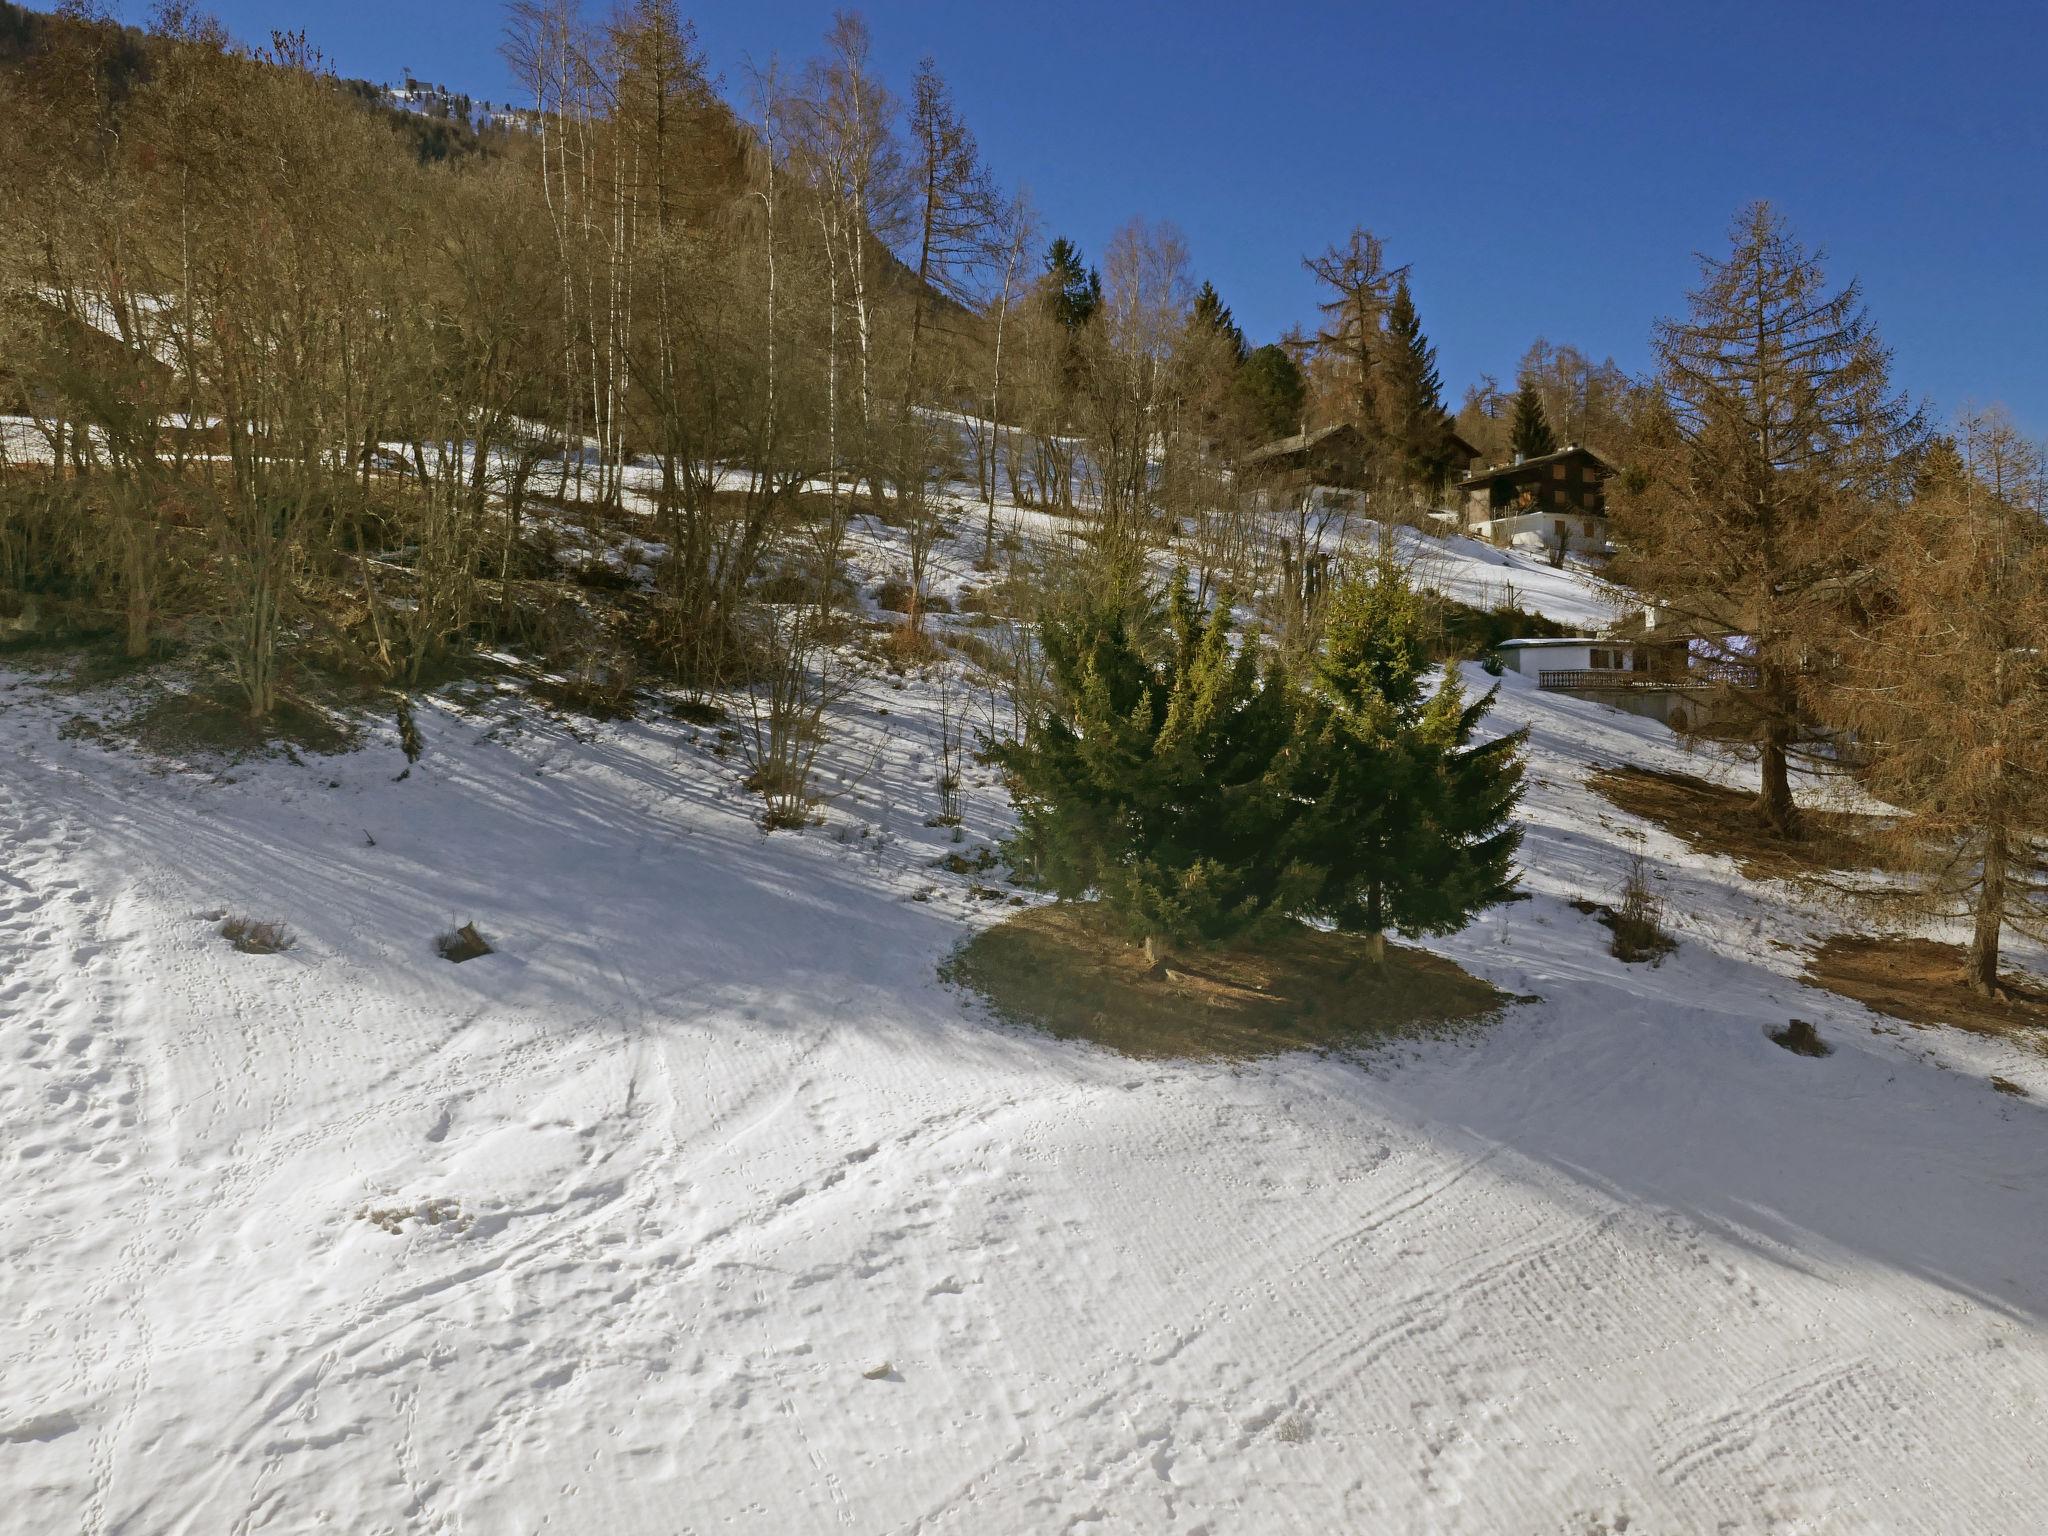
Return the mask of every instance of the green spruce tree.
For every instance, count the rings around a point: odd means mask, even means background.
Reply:
[[[1240,366],[1247,360],[1248,348],[1243,331],[1236,323],[1229,307],[1224,305],[1212,284],[1205,281],[1197,293],[1191,311],[1189,323],[1191,328],[1214,334],[1227,344],[1233,361]]]
[[[1157,961],[1167,945],[1212,944],[1258,934],[1287,922],[1320,883],[1320,873],[1274,857],[1295,809],[1280,792],[1279,776],[1295,723],[1292,690],[1275,666],[1262,666],[1256,643],[1234,644],[1227,597],[1207,615],[1177,580],[1164,616],[1153,594],[1093,594],[1042,627],[1052,703],[1025,742],[999,750],[1020,814],[1009,857],[1067,900],[1097,893],[1103,909]]]
[[[1540,457],[1557,451],[1558,445],[1547,418],[1540,395],[1532,378],[1524,376],[1513,401],[1511,432],[1511,449],[1518,457],[1525,460]]]
[[[1052,241],[1047,251],[1046,270],[1052,281],[1052,308],[1059,322],[1070,333],[1080,330],[1093,316],[1102,303],[1102,286],[1099,272],[1085,264],[1077,246],[1062,235]]]
[[[1300,867],[1321,870],[1321,884],[1305,912],[1382,944],[1388,930],[1412,934],[1454,932],[1479,911],[1511,897],[1520,829],[1511,819],[1522,785],[1521,733],[1473,742],[1495,694],[1467,702],[1456,665],[1448,666],[1433,693],[1424,690],[1428,659],[1424,602],[1392,559],[1383,559],[1343,584],[1333,602],[1312,686],[1303,703],[1289,777],[1290,798],[1305,810],[1293,824],[1285,857]]]
[[[1411,487],[1432,495],[1441,490],[1450,465],[1449,435],[1452,424],[1443,404],[1435,349],[1426,341],[1405,275],[1399,280],[1381,340],[1382,356],[1376,400],[1381,416],[1379,433],[1389,453],[1395,456],[1404,479]]]
[[[1301,369],[1285,348],[1271,343],[1251,352],[1237,375],[1236,388],[1242,399],[1255,440],[1262,443],[1297,433],[1301,429],[1307,386]]]

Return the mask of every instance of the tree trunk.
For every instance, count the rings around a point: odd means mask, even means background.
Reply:
[[[1789,783],[1788,758],[1788,733],[1782,726],[1773,725],[1767,731],[1760,745],[1760,789],[1756,804],[1763,822],[1774,835],[1795,840],[1800,834],[1798,814]]]
[[[1986,831],[1982,876],[1976,907],[1974,929],[1967,965],[1967,980],[1972,990],[1983,997],[1999,996],[2000,937],[2004,918],[2009,851],[2003,826],[1993,826]]]
[[[148,654],[151,605],[147,533],[131,525],[126,531],[125,564],[125,618],[124,657],[139,660]]]

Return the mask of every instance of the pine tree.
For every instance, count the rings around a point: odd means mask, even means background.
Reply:
[[[1231,311],[1222,301],[1211,283],[1205,281],[1196,295],[1190,317],[1190,327],[1212,333],[1226,341],[1236,364],[1241,365],[1247,360],[1248,348],[1243,331],[1235,322]]]
[[[1473,743],[1495,694],[1467,702],[1456,665],[1448,667],[1433,694],[1423,691],[1428,662],[1423,601],[1397,564],[1386,558],[1343,584],[1333,602],[1313,686],[1303,704],[1288,785],[1295,804],[1309,808],[1293,824],[1287,857],[1300,867],[1321,870],[1321,883],[1306,912],[1381,943],[1386,932],[1441,933],[1459,929],[1477,912],[1511,897],[1520,830],[1511,818],[1522,788],[1521,732]]]
[[[1096,313],[1102,303],[1102,285],[1099,271],[1086,265],[1077,246],[1062,235],[1054,239],[1047,250],[1046,271],[1052,283],[1052,308],[1059,322],[1070,333],[1077,331]]]
[[[1247,417],[1256,439],[1261,442],[1291,435],[1301,430],[1307,387],[1300,367],[1284,347],[1270,343],[1251,352],[1237,376],[1236,387],[1245,404]]]
[[[1382,439],[1398,461],[1403,478],[1415,489],[1433,493],[1441,488],[1449,468],[1449,419],[1443,405],[1435,349],[1427,342],[1405,276],[1399,280],[1382,339],[1383,356],[1377,394]]]
[[[1532,378],[1524,376],[1513,401],[1511,433],[1511,449],[1520,460],[1537,458],[1557,451],[1558,445],[1547,418],[1540,395]]]
[[[999,750],[1019,809],[1019,827],[1009,846],[1012,864],[1035,868],[1046,885],[1067,900],[1097,892],[1103,908],[1157,960],[1162,944],[1212,944],[1265,931],[1288,920],[1319,882],[1318,874],[1274,858],[1294,809],[1279,792],[1277,773],[1293,729],[1292,691],[1275,667],[1261,668],[1257,644],[1234,645],[1227,598],[1206,615],[1177,580],[1163,626],[1155,595],[1093,594],[1044,625],[1043,642],[1052,693],[1052,705],[1026,741]]]

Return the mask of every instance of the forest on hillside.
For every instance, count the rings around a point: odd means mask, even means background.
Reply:
[[[1508,387],[1485,377],[1450,408],[1397,236],[1359,225],[1304,258],[1324,297],[1298,330],[1254,344],[1171,223],[1135,220],[1087,254],[1001,179],[934,60],[898,95],[883,81],[861,18],[841,14],[803,64],[748,71],[723,94],[673,0],[636,0],[594,26],[567,0],[518,0],[507,8],[507,55],[531,101],[530,132],[434,133],[334,76],[303,34],[246,48],[192,6],[167,4],[141,33],[75,9],[0,18],[0,414],[0,624],[11,639],[107,635],[134,664],[174,655],[219,680],[258,729],[321,694],[402,701],[494,647],[531,657],[578,708],[628,711],[644,683],[709,708],[739,690],[752,701],[757,784],[776,815],[802,807],[837,648],[861,639],[906,666],[935,655],[933,560],[964,549],[987,581],[977,659],[1020,710],[1018,773],[1029,773],[1040,724],[1080,719],[1088,678],[1036,637],[1093,650],[1140,612],[1132,662],[1237,689],[1248,708],[1266,685],[1220,656],[1232,615],[1204,619],[1159,585],[1176,568],[1199,606],[1230,596],[1295,695],[1329,672],[1332,614],[1370,651],[1380,569],[1354,569],[1307,494],[1277,503],[1248,468],[1261,445],[1341,423],[1365,446],[1358,503],[1377,523],[1430,525],[1463,440],[1487,463],[1591,442],[1617,464],[1612,576],[1713,648],[1718,731],[1763,764],[1758,819],[1780,837],[1800,834],[1787,774],[1797,762],[1855,774],[1901,809],[1930,888],[1976,914],[1975,982],[1996,987],[2000,927],[2038,925],[2048,807],[2048,584],[2042,452],[1996,410],[1935,424],[1902,393],[1854,283],[1837,284],[1770,208],[1742,209],[1679,317],[1658,323],[1649,377],[1538,340]],[[849,539],[866,518],[901,535],[886,634],[864,633],[848,573]],[[1009,523],[1027,507],[1059,519],[1059,546],[1026,548]],[[1512,796],[1468,829],[1479,846],[1500,832]]]

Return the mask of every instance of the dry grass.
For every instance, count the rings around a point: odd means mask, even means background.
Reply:
[[[1439,957],[1405,946],[1388,944],[1384,965],[1374,963],[1365,939],[1302,928],[1256,948],[1191,953],[1171,959],[1156,973],[1138,947],[1104,928],[1089,906],[1054,905],[1032,909],[985,931],[959,949],[942,970],[945,977],[978,991],[1006,1018],[1042,1028],[1062,1039],[1086,1039],[1135,1057],[1246,1059],[1295,1050],[1369,1046],[1392,1038],[1442,1035],[1494,1018],[1514,999]]]
[[[494,949],[471,922],[436,937],[436,951],[446,960],[459,963],[493,953]]]
[[[1631,857],[1616,907],[1582,898],[1572,900],[1571,905],[1582,913],[1596,916],[1611,932],[1610,953],[1625,963],[1649,963],[1654,967],[1677,948],[1677,941],[1663,926],[1663,905],[1651,882],[1648,862],[1640,853]]]
[[[2020,1039],[2048,1051],[2048,994],[2007,974],[2004,998],[1985,998],[1972,991],[1964,981],[1966,953],[1962,947],[1921,939],[1844,934],[1827,939],[1809,959],[1805,982],[1855,1000],[1876,1011],[1920,1027],[1946,1025],[1980,1033]]]
[[[1587,783],[1621,809],[1655,823],[1701,853],[1731,857],[1749,879],[1810,879],[1834,871],[1892,868],[1876,835],[1883,825],[1880,818],[1860,813],[1802,808],[1803,837],[1795,841],[1776,837],[1761,827],[1752,793],[1713,784],[1690,775],[1661,772],[1630,765],[1595,771]]]
[[[1809,1021],[1794,1018],[1783,1029],[1770,1029],[1765,1032],[1773,1042],[1790,1052],[1807,1057],[1820,1058],[1832,1054],[1832,1049],[1820,1036],[1815,1026]]]
[[[250,954],[276,954],[291,949],[297,941],[283,922],[254,919],[244,915],[231,915],[222,920],[219,932],[240,952]]]

